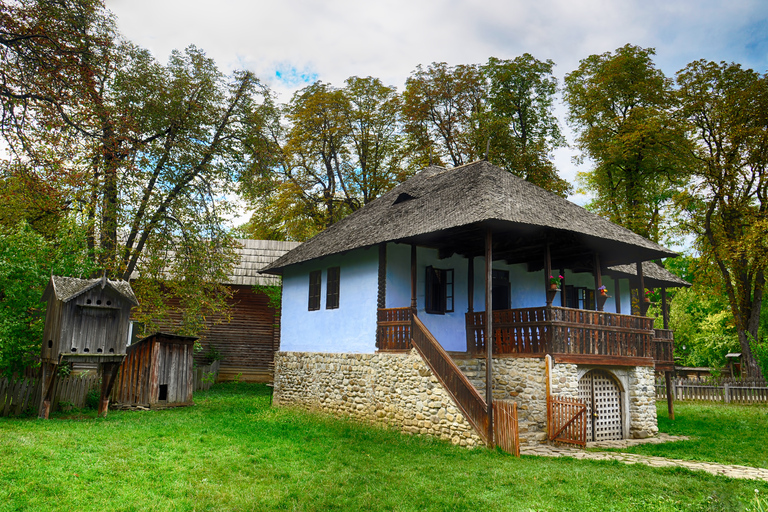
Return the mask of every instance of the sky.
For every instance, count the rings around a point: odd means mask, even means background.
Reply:
[[[539,60],[551,59],[556,63],[555,73],[561,85],[564,76],[577,68],[580,60],[590,55],[611,52],[628,43],[656,50],[655,65],[670,77],[691,62],[699,59],[734,62],[764,74],[768,69],[768,0],[381,0],[377,2],[358,0],[106,0],[107,7],[116,15],[120,32],[129,40],[152,51],[156,58],[165,63],[172,50],[194,45],[204,50],[225,73],[244,68],[252,71],[277,94],[280,102],[288,102],[293,92],[317,80],[341,87],[349,76],[373,76],[402,91],[406,79],[419,64],[426,66],[433,62],[445,62],[450,65],[486,62],[491,56],[507,60],[528,52]],[[554,159],[561,176],[573,183],[579,170],[588,170],[589,162],[579,167],[571,159],[579,153],[574,147],[558,150]],[[574,138],[565,121],[565,109],[560,103],[555,111],[571,145]],[[585,197],[572,196],[573,201],[584,203]]]

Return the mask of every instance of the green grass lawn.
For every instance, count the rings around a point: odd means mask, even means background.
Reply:
[[[406,435],[338,419],[270,407],[270,388],[257,385],[216,385],[208,392],[195,395],[196,407],[146,412],[110,412],[107,419],[95,419],[93,414],[53,415],[51,420],[0,419],[0,511],[23,510],[465,510],[470,511],[561,510],[747,510],[754,505],[754,489],[768,495],[767,483],[723,478],[681,469],[660,469],[603,462],[525,457],[517,459],[500,452],[483,449],[469,450],[431,439]]]
[[[657,407],[657,417],[660,431],[675,435],[689,436],[690,440],[656,445],[641,445],[620,451],[673,458],[768,468],[768,405],[739,405],[680,403],[675,403],[675,420],[669,420],[666,402],[658,402]]]

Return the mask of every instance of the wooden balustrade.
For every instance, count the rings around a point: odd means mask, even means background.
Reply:
[[[488,442],[488,430],[489,420],[486,402],[433,336],[423,324],[418,317],[412,316],[412,335],[413,345],[460,409],[467,420],[471,423],[478,434],[487,445]]]
[[[648,318],[588,310],[544,306],[540,307],[493,311],[494,333],[494,353],[501,355],[511,354],[540,355],[547,353],[559,355],[561,361],[587,362],[592,358],[594,362],[640,364],[647,364],[654,356],[652,319]],[[485,338],[484,334],[485,312],[475,312],[466,314],[467,341],[471,351],[482,354],[485,350]]]
[[[653,343],[654,345],[654,357],[655,365],[657,370],[673,370],[674,368],[673,349],[674,351],[673,331],[666,329],[654,329]]]
[[[377,318],[377,346],[380,351],[403,351],[411,349],[411,323],[412,311],[410,307],[396,308],[378,309]]]

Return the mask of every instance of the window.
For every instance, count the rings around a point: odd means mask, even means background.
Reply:
[[[427,313],[438,314],[442,314],[454,311],[454,273],[453,269],[439,269],[429,266],[426,269],[425,309]]]
[[[326,309],[335,309],[339,308],[340,273],[340,267],[331,267],[327,269],[327,286],[326,305]]]
[[[321,278],[322,272],[318,270],[310,272],[309,277],[309,290],[308,311],[320,310],[321,284]]]

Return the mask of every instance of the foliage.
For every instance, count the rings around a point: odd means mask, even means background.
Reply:
[[[552,161],[552,150],[565,145],[565,139],[562,135],[553,108],[555,95],[558,89],[557,80],[553,75],[554,62],[550,60],[540,61],[527,53],[510,60],[502,60],[492,57],[480,68],[487,85],[486,107],[482,113],[490,141],[489,159],[495,164],[545,189],[565,197],[571,192],[571,184],[559,177]]]
[[[379,79],[350,77],[341,89],[318,81],[297,92],[284,108],[270,107],[270,128],[272,148],[261,161],[262,174],[255,184],[244,183],[241,189],[256,207],[253,218],[244,229],[249,236],[272,239],[305,240],[384,193],[407,177],[402,165],[403,154],[401,141],[400,98],[394,88],[385,86]]]
[[[564,97],[569,108],[568,120],[578,132],[577,144],[594,164],[593,170],[580,173],[580,181],[586,190],[596,195],[590,206],[614,222],[654,241],[659,241],[665,213],[677,188],[683,184],[685,158],[688,154],[683,129],[673,114],[674,102],[672,83],[652,62],[654,51],[627,44],[614,52],[590,56],[582,60],[578,69],[566,75]]]
[[[233,242],[223,220],[231,208],[224,198],[235,191],[238,178],[250,168],[264,145],[264,90],[250,72],[235,72],[227,79],[202,51],[192,45],[183,52],[174,51],[165,66],[154,59],[150,52],[120,38],[113,19],[100,0],[27,1],[1,4],[0,14],[3,36],[0,40],[0,71],[4,79],[0,88],[1,130],[10,155],[9,169],[22,169],[32,185],[53,179],[58,193],[56,205],[65,204],[89,230],[89,247],[98,249],[98,264],[112,276],[128,279],[139,272],[142,277],[172,281],[169,292],[182,294],[181,306],[189,308],[182,332],[196,333],[206,312],[221,305],[215,296],[222,289],[210,283],[227,271]],[[159,298],[147,296],[144,292],[157,289],[157,285],[142,287],[138,298],[142,304],[157,303]]]
[[[275,309],[280,309],[281,305],[282,297],[282,288],[281,284],[275,285],[262,285],[256,284],[253,288],[254,293],[267,295],[268,299],[269,306]]]
[[[45,319],[45,304],[41,302],[44,290],[52,275],[86,277],[95,269],[87,247],[85,231],[69,219],[62,219],[52,241],[33,230],[24,220],[11,228],[0,225],[0,372],[9,375],[34,365],[35,357],[39,358]]]
[[[759,375],[760,369],[753,355],[751,344],[758,339],[768,251],[768,124],[768,77],[734,64],[695,61],[677,74],[680,100],[694,147],[695,164],[692,168],[691,185],[680,195],[679,202],[686,230],[696,236],[696,245],[704,261],[716,272],[718,285],[728,300],[738,334],[743,360],[751,375]]]
[[[81,413],[77,418],[53,412],[51,421],[0,419],[0,450],[5,464],[0,465],[0,509],[17,510],[368,510],[556,510],[710,510],[717,506],[739,509],[752,503],[755,488],[768,493],[766,482],[722,478],[700,472],[596,461],[526,456],[518,459],[493,450],[470,450],[425,436],[405,435],[395,431],[286,408],[271,407],[271,393],[267,385],[215,384],[210,391],[195,394],[195,407],[143,412],[111,411],[106,419],[97,419],[95,411]],[[743,456],[761,455],[759,450],[738,445]]]
[[[85,400],[85,406],[87,409],[96,410],[98,409],[101,398],[101,394],[100,390],[101,386],[101,382],[99,381],[97,386],[89,390],[86,395]]]

